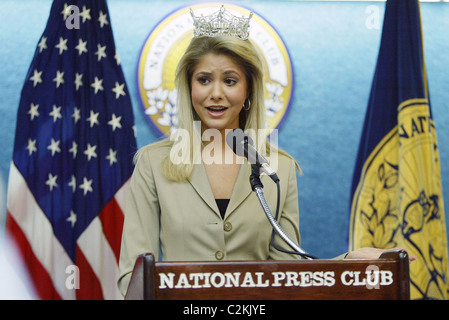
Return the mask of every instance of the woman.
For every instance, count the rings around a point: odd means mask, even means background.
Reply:
[[[225,142],[226,130],[238,128],[254,132],[265,127],[265,117],[262,64],[256,50],[250,41],[226,36],[194,38],[178,66],[176,77],[176,86],[178,91],[179,129],[171,138],[145,147],[138,153],[136,167],[131,183],[126,211],[120,261],[120,289],[125,292],[135,260],[140,253],[151,252],[165,260],[225,260],[299,259],[298,256],[286,254],[275,249],[270,244],[272,228],[249,184],[250,165],[235,156]],[[296,162],[286,153],[278,151],[278,174],[281,182],[281,195],[279,221],[284,230],[295,242],[299,243],[299,222],[296,177]],[[277,197],[276,185],[262,175],[266,197],[270,207],[275,208]],[[193,149],[194,141],[202,141],[200,153]],[[221,139],[204,140],[208,132]],[[270,154],[277,151],[268,144],[266,153]],[[277,240],[279,247],[289,248]],[[258,141],[258,146],[266,143]]]
[[[176,85],[178,92],[178,128],[170,138],[144,147],[139,151],[127,201],[120,260],[120,274],[119,285],[121,292],[125,294],[136,258],[139,254],[151,252],[159,259],[170,261],[298,259],[301,257],[277,249],[271,240],[272,228],[261,207],[257,196],[252,192],[249,181],[251,166],[233,153],[224,141],[228,130],[238,128],[255,132],[265,127],[265,117],[262,64],[257,52],[249,40],[241,40],[231,36],[194,38],[179,63],[176,76]],[[275,154],[277,174],[280,179],[279,225],[295,243],[300,244],[296,171],[298,167],[294,159],[284,152],[273,147],[263,138],[257,144],[265,148],[264,153],[270,155]],[[277,194],[276,185],[266,176],[261,175],[264,191],[270,208],[276,208]],[[360,257],[378,256],[381,251],[362,250]],[[275,236],[274,243],[283,250],[292,250],[282,241]],[[352,252],[352,257],[357,258],[357,252]]]

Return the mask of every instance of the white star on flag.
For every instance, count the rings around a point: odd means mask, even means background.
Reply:
[[[73,194],[76,190],[76,177],[73,175],[72,174],[71,179],[68,184],[68,187],[69,185],[72,189]]]
[[[47,181],[44,183],[49,186],[50,191],[53,191],[53,188],[57,187],[58,185],[56,181],[58,177],[57,175],[54,176],[50,173],[49,172]]]
[[[92,128],[95,124],[98,125],[99,125],[98,116],[99,118],[99,112],[96,113],[92,110],[90,110],[90,116],[85,120],[89,122],[90,122],[90,127]]]
[[[29,151],[29,155],[33,154],[32,153],[37,151],[36,144],[37,139],[36,141],[36,139],[32,140],[33,139],[28,139],[28,144],[26,148]]]
[[[112,114],[112,119],[109,121],[108,122],[109,126],[110,124],[112,128],[112,131],[115,131],[116,127],[117,128],[121,129],[122,127],[120,123],[121,117],[122,116],[116,117],[116,115],[114,114]]]
[[[45,49],[47,49],[46,41],[47,39],[46,37],[42,37],[38,45],[39,49],[39,53],[40,53]]]
[[[86,53],[88,52],[87,47],[87,41],[83,41],[80,37],[78,44],[75,48],[77,51],[78,49],[78,55],[81,55],[82,53]]]
[[[70,154],[71,152],[73,156],[73,159],[75,159],[77,154],[77,148],[78,146],[76,142],[74,141],[72,142],[72,146],[69,150]]]
[[[101,11],[100,10],[100,14],[98,20],[100,22],[100,26],[102,29],[105,24],[109,24],[107,18],[107,14],[106,14]]]
[[[55,82],[56,82],[56,88],[57,88],[62,84],[64,83],[64,78],[63,80],[64,74],[65,73],[58,70],[57,71],[56,77],[52,80]]]
[[[83,190],[83,194],[85,195],[89,192],[93,192],[92,184],[93,180],[92,179],[88,180],[85,176],[83,179],[83,183],[78,187]]]
[[[76,73],[75,76],[74,84],[75,84],[76,90],[77,92],[79,88],[83,85],[82,80],[83,74],[80,74]]]
[[[95,55],[97,55],[98,59],[99,62],[102,58],[106,58],[107,56],[105,50],[106,50],[106,46],[102,46],[99,44],[97,44],[97,52],[96,50]]]
[[[74,119],[75,124],[79,121],[81,117],[80,113],[80,109],[75,107],[74,106],[74,110],[71,117]]]
[[[88,157],[88,161],[92,160],[91,159],[91,158],[95,158],[97,157],[96,150],[97,146],[95,145],[92,146],[92,145],[88,143],[86,150],[85,149],[84,154]]]
[[[68,50],[67,43],[68,39],[63,39],[61,36],[59,42],[55,47],[59,49],[59,55],[60,55],[66,50]]]
[[[117,152],[115,149],[115,151],[110,148],[109,151],[109,153],[107,157],[106,155],[106,159],[109,160],[111,167],[112,165],[113,164],[117,162],[116,154],[117,156]]]
[[[51,139],[51,143],[47,148],[48,150],[52,150],[51,151],[52,156],[54,156],[56,152],[61,152],[61,150],[59,146],[60,142],[59,140],[57,141],[55,141],[52,137]]]
[[[88,20],[92,20],[91,19],[90,13],[91,9],[87,9],[86,6],[83,6],[82,9],[83,9],[81,13],[79,15],[82,17],[83,21],[81,22],[85,23],[87,19]]]
[[[71,223],[71,227],[73,228],[76,223],[77,219],[77,215],[71,210],[70,212],[70,216],[65,220]]]
[[[28,114],[30,114],[31,121],[32,120],[34,120],[34,117],[38,117],[39,116],[38,107],[39,109],[39,104],[34,105],[36,104],[31,103],[30,106],[30,110],[29,108]]]
[[[35,87],[38,83],[42,83],[41,74],[42,76],[42,71],[38,72],[40,71],[34,70],[34,72],[32,76],[31,78],[30,76],[30,80],[33,81],[33,87]]]
[[[58,118],[59,119],[62,119],[61,110],[62,107],[60,106],[53,105],[53,109],[52,110],[49,114],[50,115],[53,117],[53,122],[56,122]]]
[[[117,81],[115,84],[115,87],[111,90],[116,94],[116,98],[117,100],[120,96],[121,95],[125,96],[124,87],[125,84],[124,83],[120,85]]]
[[[95,94],[97,94],[97,92],[101,90],[102,92],[104,89],[102,85],[103,79],[99,79],[99,78],[95,76],[94,82],[91,85],[91,87],[93,87],[95,91]]]

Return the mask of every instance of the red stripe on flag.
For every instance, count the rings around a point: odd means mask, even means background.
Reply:
[[[110,202],[106,205],[98,216],[102,224],[103,232],[111,247],[118,263],[119,261],[121,244],[121,240],[124,217],[123,212],[114,197]]]
[[[53,283],[47,271],[43,266],[35,255],[25,235],[9,211],[7,211],[6,222],[6,231],[16,245],[30,277],[31,282],[34,286],[36,293],[40,299],[49,300],[61,300],[61,296],[57,292],[54,287]]]
[[[81,249],[77,245],[76,260],[76,265],[79,269],[79,289],[77,289],[76,294],[77,300],[104,300],[103,296],[101,284],[91,267],[89,263],[86,259]]]

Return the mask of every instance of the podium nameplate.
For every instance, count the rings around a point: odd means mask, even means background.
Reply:
[[[166,300],[199,299],[242,300],[261,299],[278,299],[282,300],[297,299],[409,299],[409,286],[408,255],[402,251],[397,251],[382,255],[379,260],[312,260],[290,261],[235,261],[213,262],[155,262],[152,254],[141,255],[137,260],[126,299],[162,299]]]

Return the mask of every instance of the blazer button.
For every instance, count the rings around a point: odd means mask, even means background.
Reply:
[[[218,260],[222,260],[224,257],[224,253],[220,251],[217,251],[215,254],[216,259]]]
[[[224,225],[224,230],[228,232],[232,230],[232,224],[230,222],[226,222]]]

